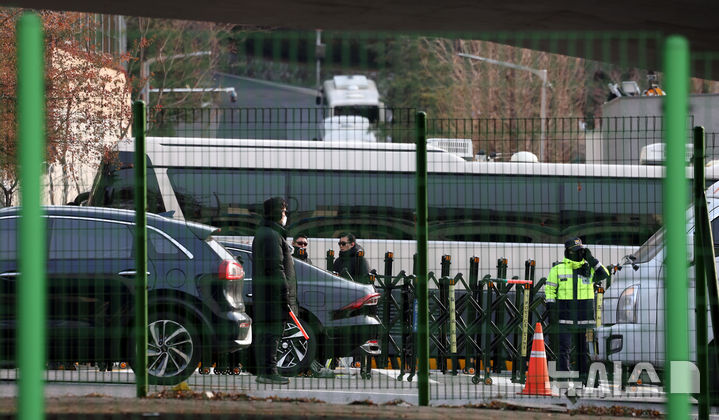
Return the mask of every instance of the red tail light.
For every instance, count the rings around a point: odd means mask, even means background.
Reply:
[[[379,301],[380,297],[380,293],[373,293],[365,296],[351,303],[340,309],[340,311],[357,309],[363,306],[368,306],[377,305]]]
[[[238,263],[232,260],[223,260],[220,265],[219,270],[219,278],[222,280],[240,280],[244,278],[245,274],[243,267]]]

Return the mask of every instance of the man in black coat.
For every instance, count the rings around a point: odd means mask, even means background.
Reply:
[[[281,197],[273,197],[264,202],[264,219],[255,234],[252,247],[254,261],[252,277],[253,299],[253,342],[255,349],[258,383],[277,384],[287,384],[290,380],[279,375],[277,371],[277,350],[283,331],[285,322],[290,320],[289,307],[297,314],[296,290],[297,290],[294,266],[292,256],[292,248],[287,242],[284,226],[287,220],[287,204]]]
[[[293,238],[292,245],[294,249],[293,257],[305,262],[309,264],[313,264],[311,259],[309,257],[308,252],[309,240],[306,234],[300,233]]]
[[[337,272],[340,276],[362,283],[369,283],[369,266],[364,256],[364,249],[356,243],[356,237],[351,233],[342,233],[339,240],[340,251],[338,257],[333,264],[333,271]]]

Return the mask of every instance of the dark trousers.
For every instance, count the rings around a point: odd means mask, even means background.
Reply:
[[[255,350],[255,358],[257,375],[266,375],[277,374],[277,350],[283,332],[284,324],[282,320],[277,322],[259,322],[253,324],[253,346]]]
[[[572,342],[574,339],[576,347],[576,366],[581,375],[587,375],[589,367],[589,351],[588,344],[586,340],[586,328],[577,326],[562,325],[562,330],[567,332],[559,333],[559,344],[558,371],[569,371],[571,358]]]

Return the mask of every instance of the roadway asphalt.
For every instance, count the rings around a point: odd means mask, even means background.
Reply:
[[[271,139],[312,140],[318,138],[320,124],[324,117],[323,108],[316,105],[315,100],[317,94],[316,90],[284,84],[222,73],[216,73],[215,78],[217,83],[223,87],[234,87],[237,93],[237,102],[231,104],[228,98],[223,99],[223,103],[218,105],[223,108],[216,118],[218,123],[213,135],[224,138],[256,138]]]

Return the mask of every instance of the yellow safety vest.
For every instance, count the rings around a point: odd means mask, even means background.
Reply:
[[[582,276],[578,271],[586,262],[583,260],[578,262],[565,258],[562,262],[551,269],[545,285],[545,302],[551,303],[557,300],[582,300],[594,298],[594,287],[593,283],[594,269],[590,269],[590,277]]]

